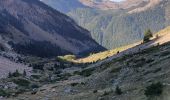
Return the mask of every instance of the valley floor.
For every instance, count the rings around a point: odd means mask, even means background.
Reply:
[[[145,88],[153,83],[157,82],[161,82],[164,86],[162,95],[153,97],[148,100],[170,100],[170,79],[169,81],[170,75],[170,44],[168,43],[161,46],[157,46],[143,50],[140,52],[122,56],[115,58],[108,62],[104,62],[96,66],[90,65],[86,68],[78,69],[72,72],[70,72],[70,76],[67,80],[63,81],[58,81],[57,83],[44,85],[39,90],[36,94],[32,94],[29,92],[22,94],[15,98],[9,99],[10,100],[16,100],[20,99],[29,100],[146,100],[149,98],[144,95]],[[115,90],[116,86],[120,87],[123,93],[123,94],[119,95],[115,94]]]
[[[153,38],[150,42],[138,45],[134,47],[119,53],[111,57],[95,63],[89,64],[83,64],[61,63],[60,61],[43,59],[36,60],[31,58],[31,62],[33,61],[39,65],[34,66],[34,76],[29,77],[18,76],[20,77],[12,77],[12,79],[8,79],[10,82],[11,80],[22,86],[21,90],[26,88],[29,91],[20,91],[19,94],[4,99],[7,100],[170,100],[170,55],[170,36],[169,32],[170,28],[166,28],[168,29],[163,30],[159,33],[157,38]],[[163,90],[160,95],[154,96],[156,95],[149,96],[149,97],[145,95],[146,87],[156,83],[161,83],[163,86]],[[118,95],[115,91],[117,86],[121,89],[122,93]],[[16,79],[22,80],[24,83],[16,82]],[[36,91],[34,90],[35,84],[40,86],[38,89],[36,85]],[[32,83],[34,86],[29,87]],[[44,68],[41,67],[43,63]]]

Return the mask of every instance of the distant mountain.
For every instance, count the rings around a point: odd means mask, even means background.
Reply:
[[[111,2],[107,0],[80,0],[81,2],[87,6],[91,7],[92,8],[77,8],[68,13],[67,14],[73,18],[79,25],[85,28],[90,31],[92,36],[98,43],[107,48],[110,49],[122,46],[133,43],[142,39],[144,31],[148,29],[149,28],[154,32],[156,32],[164,28],[169,25],[170,25],[170,1],[166,0],[127,0],[124,2],[117,3],[115,2]],[[103,6],[106,6],[111,4],[115,4],[120,5],[116,8],[112,8],[114,7],[107,9],[102,9]],[[85,4],[85,3],[89,1],[91,1],[90,6],[89,3]],[[92,4],[96,4],[92,6],[91,6]],[[101,9],[96,9],[96,8],[100,8]],[[101,6],[97,5],[102,5],[102,8]]]
[[[134,7],[144,6],[144,5],[149,3],[149,0],[125,0],[121,2],[116,2],[113,0],[79,0],[81,3],[87,6],[94,8],[98,8],[103,10],[116,9],[128,9]],[[157,0],[153,0],[151,1],[155,1]]]
[[[77,0],[39,0],[47,4],[61,12],[67,13],[77,8],[81,8],[84,7],[82,8],[86,7],[86,6],[82,4],[82,3]]]
[[[8,41],[8,43],[12,46],[14,50],[20,53],[27,54],[29,54],[42,57],[48,57],[69,54],[73,54],[82,56],[91,52],[96,52],[102,50],[104,50],[104,48],[95,42],[91,37],[90,33],[86,30],[80,27],[71,19],[67,16],[51,8],[37,0],[0,0],[0,34],[4,40]]]
[[[125,0],[121,2],[116,2],[113,0],[73,0],[69,1],[65,0],[39,0],[51,6],[56,9],[66,13],[70,11],[74,10],[78,8],[88,8],[86,7],[104,10],[108,10],[110,9],[114,10],[119,9],[131,9],[135,10],[135,8],[148,8],[156,5],[160,3],[163,0]]]

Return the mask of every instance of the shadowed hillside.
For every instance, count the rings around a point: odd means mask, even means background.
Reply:
[[[1,0],[0,3],[0,32],[3,37],[7,40],[8,40],[10,45],[19,53],[26,54],[30,54],[38,56],[45,57],[55,56],[67,54],[85,55],[91,52],[96,52],[102,50],[104,50],[104,48],[97,44],[91,37],[90,33],[86,30],[77,25],[72,19],[65,15],[53,9],[37,0]]]

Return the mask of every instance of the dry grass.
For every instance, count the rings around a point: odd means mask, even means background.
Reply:
[[[170,34],[170,26],[156,33],[156,36],[158,34],[160,36],[168,34]]]
[[[115,49],[109,50],[106,51],[93,54],[91,54],[88,56],[84,58],[75,59],[77,58],[73,55],[60,56],[59,58],[63,60],[69,61],[77,63],[88,63],[97,62],[97,61],[105,59],[114,55],[118,53],[119,52],[121,52],[133,47],[134,47],[142,43],[142,39],[141,41],[137,42],[136,43],[125,46],[120,47]],[[156,36],[163,37],[169,37],[168,32],[169,34],[170,32],[170,26],[154,34],[153,38],[151,39],[154,39],[158,37]],[[166,40],[165,38],[161,38],[161,39],[157,41],[161,43],[159,44],[163,44]],[[167,39],[169,42],[169,38]],[[163,40],[165,41],[162,41]]]
[[[58,58],[63,59],[61,60],[77,63],[90,63],[97,62],[97,61],[105,59],[114,55],[128,49],[140,44],[141,42],[140,40],[139,42],[132,44],[120,47],[115,49],[109,50],[102,52],[91,54],[88,56],[84,58],[75,59],[77,58],[73,55],[58,56]]]

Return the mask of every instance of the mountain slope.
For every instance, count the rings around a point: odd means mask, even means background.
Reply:
[[[104,11],[98,10],[96,11],[92,9],[78,9],[69,13],[69,16],[76,20],[77,23],[82,26],[89,30],[92,34],[92,37],[99,43],[107,48],[111,49],[133,43],[143,38],[143,32],[149,28],[154,32],[154,33],[164,28],[169,25],[170,25],[169,19],[165,19],[168,11],[164,11],[168,9],[169,5],[170,4],[165,1],[164,0],[161,4],[157,5],[152,8],[149,8],[143,12],[129,13],[129,11],[121,10],[117,10],[111,11],[113,10]]]
[[[37,0],[1,0],[0,3],[0,32],[3,38],[4,37],[7,41],[8,39],[10,46],[11,44],[13,48],[20,53],[30,54],[38,56],[46,57],[47,56],[54,56],[68,54],[74,54],[78,55],[87,54],[90,52],[94,52],[99,51],[104,49],[99,45],[91,38],[90,33],[86,30],[80,27],[71,19],[67,16],[51,8]]]
[[[164,44],[168,42],[170,42],[170,26],[168,26],[168,27],[154,34],[152,38],[151,37],[151,41],[145,44],[143,44],[143,40],[141,40],[135,43],[121,47],[114,49],[108,50],[101,52],[92,54],[86,57],[77,59],[74,56],[72,59],[68,59],[69,57],[67,59],[67,56],[63,58],[62,59],[70,61],[77,63],[92,63],[107,59],[107,58],[111,57],[116,58],[118,53],[123,54],[130,54],[131,52],[136,53],[134,52],[138,52],[138,50],[141,50],[146,49],[159,44],[160,45]]]
[[[89,8],[85,8],[79,7],[75,9],[68,13],[68,15],[72,17],[79,25],[85,28],[90,31],[93,38],[94,39],[100,44],[105,47],[109,49],[111,49],[130,44],[134,43],[142,39],[144,31],[150,28],[154,33],[164,28],[170,24],[169,10],[169,6],[170,4],[168,0],[150,0],[147,2],[143,3],[142,0],[128,0],[125,2],[120,2],[124,5],[128,5],[127,4],[132,6],[134,7],[126,8],[121,8],[106,10],[96,9],[96,7]],[[100,0],[96,2],[109,2],[106,0]],[[96,1],[94,0],[83,0],[86,1]],[[134,3],[136,6],[130,5]],[[123,6],[126,7],[128,6]]]
[[[96,100],[100,99],[105,100],[147,100],[169,100],[170,96],[170,79],[169,81],[170,75],[170,43],[167,43],[170,39],[168,38],[166,44],[158,45],[139,50],[139,46],[148,45],[148,43],[144,44],[135,47],[133,48],[140,51],[119,54],[111,58],[89,65],[81,67],[69,67],[68,69],[64,69],[66,79],[56,83],[52,83],[47,85],[42,86],[34,95],[30,92],[24,93],[12,99],[17,100],[23,98],[31,99],[31,100],[43,98],[54,100],[56,99],[69,100]],[[157,34],[161,36],[158,40],[167,36],[169,36],[170,32],[170,26]],[[152,91],[149,91],[150,95],[146,95],[146,91],[148,86],[156,83],[160,83],[163,87],[159,87],[159,85],[149,88]],[[119,94],[115,91],[118,86],[122,93]],[[157,94],[153,94],[156,92],[152,92],[160,89],[162,91]],[[155,41],[151,41],[150,43]]]
[[[61,12],[66,13],[67,13],[77,8],[85,8],[86,6],[82,4],[82,3],[77,0],[56,0],[58,1],[52,0],[39,0],[47,4],[48,5],[49,5],[54,8]]]

